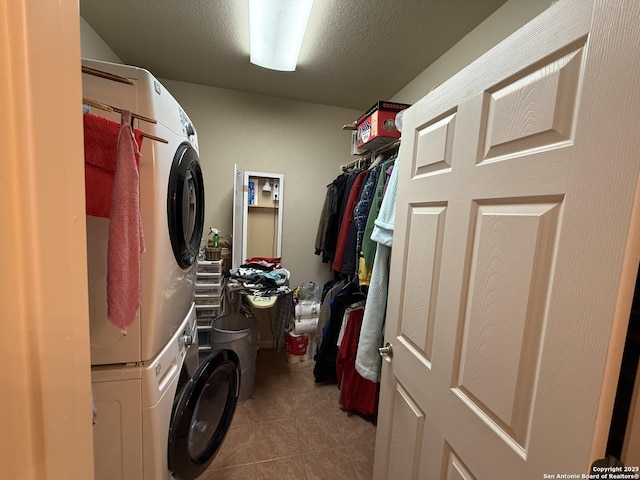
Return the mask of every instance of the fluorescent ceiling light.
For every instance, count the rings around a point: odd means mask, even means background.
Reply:
[[[250,60],[253,64],[269,69],[294,72],[312,6],[313,0],[249,0],[250,44]]]

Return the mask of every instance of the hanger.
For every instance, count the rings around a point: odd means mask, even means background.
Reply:
[[[382,162],[384,158],[385,158],[383,154],[379,153],[376,156],[375,160],[372,162],[368,169],[369,170],[371,170]]]
[[[366,293],[361,290],[357,279],[357,275],[353,275],[352,277],[348,277],[344,278],[345,284],[338,293],[339,294],[347,293],[353,296],[355,301],[356,297],[360,301],[366,299]]]
[[[383,147],[376,151],[376,154],[380,154],[395,150],[396,154],[402,141],[398,140],[388,145]]]
[[[355,167],[359,169],[362,163],[363,161],[366,168],[367,162],[371,161],[369,166],[369,170],[381,163],[384,159],[389,158],[389,156],[382,155],[390,151],[395,151],[396,154],[400,145],[400,140],[396,140],[396,141],[385,146],[373,152],[369,152],[348,163],[342,167],[342,171],[345,172],[349,171]]]
[[[94,100],[83,96],[83,102],[88,105],[95,108],[108,112],[114,112],[121,113],[124,111],[122,109],[100,102]],[[141,131],[141,135],[144,137],[167,144],[169,143],[166,139],[149,134],[145,132]],[[157,120],[147,117],[134,113],[132,113],[132,117],[151,123],[156,124]]]
[[[371,153],[368,153],[342,166],[342,171],[347,172],[351,170],[355,167],[356,169],[360,169],[363,164],[365,167],[371,158]]]
[[[380,164],[381,162],[397,153],[400,145],[400,139],[394,142],[377,150],[375,153],[376,157],[374,161],[370,164],[369,170]],[[383,155],[391,151],[393,155]]]

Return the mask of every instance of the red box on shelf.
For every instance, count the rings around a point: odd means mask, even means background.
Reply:
[[[401,134],[397,129],[395,123],[396,113],[409,107],[411,105],[384,101],[379,101],[370,108],[365,114],[360,117],[356,123],[355,148],[373,151],[400,138]]]

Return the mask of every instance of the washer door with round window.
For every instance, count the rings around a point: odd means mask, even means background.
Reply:
[[[193,480],[206,470],[219,450],[231,423],[237,403],[240,383],[240,370],[238,357],[232,350],[218,350],[209,355],[200,365],[191,379],[185,383],[176,395],[170,424],[168,444],[168,463],[169,469],[177,480]]]
[[[204,213],[204,184],[197,151],[189,143],[184,142],[178,148],[174,156],[169,179],[167,206],[169,233],[173,252],[178,265],[183,269],[189,269],[196,261],[203,231]]]

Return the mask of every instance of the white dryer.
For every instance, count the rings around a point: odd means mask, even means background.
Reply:
[[[141,257],[141,304],[136,318],[126,335],[122,335],[108,320],[106,293],[108,219],[87,215],[87,240],[91,354],[91,365],[133,364],[150,360],[161,350],[184,320],[193,302],[196,272],[195,263],[202,235],[204,216],[204,185],[198,157],[197,134],[189,118],[171,94],[147,71],[137,67],[83,59],[81,65],[133,80],[131,85],[83,72],[83,97],[111,106],[130,111],[157,121],[153,123],[137,119],[135,126],[146,133],[165,139],[168,143],[143,138],[139,168],[140,178],[140,210],[146,250]],[[120,122],[120,115],[92,109],[95,114]]]
[[[240,374],[238,356],[231,350],[217,351],[198,364],[197,328],[195,310],[192,306],[186,319],[158,355],[144,365],[92,366],[92,385],[97,413],[97,422],[94,426],[94,472],[96,480],[194,480],[208,467],[221,445],[233,417],[239,391]]]

